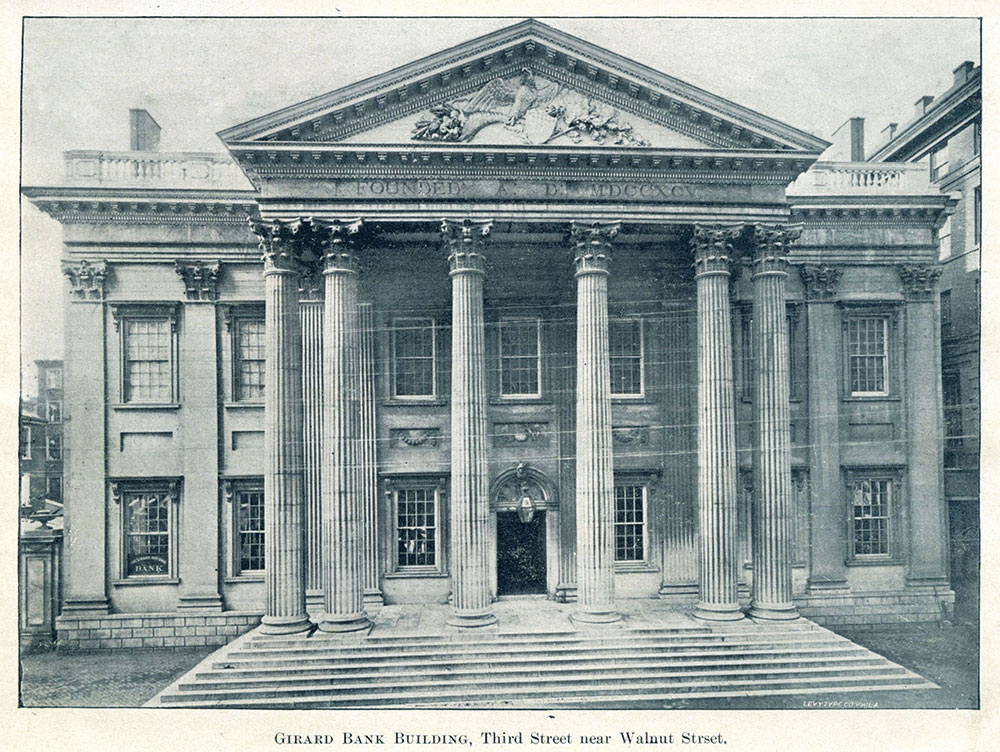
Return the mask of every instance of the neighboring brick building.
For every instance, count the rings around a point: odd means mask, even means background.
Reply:
[[[939,230],[939,256],[942,272],[938,285],[941,323],[941,358],[944,423],[944,490],[949,508],[952,577],[960,596],[976,601],[979,578],[980,361],[980,271],[982,251],[981,126],[982,94],[981,69],[967,60],[955,69],[952,87],[936,97],[924,96],[917,100],[915,117],[901,127],[893,123],[886,130],[889,140],[868,156],[870,161],[909,162],[921,164],[940,191],[957,197],[956,209]]]

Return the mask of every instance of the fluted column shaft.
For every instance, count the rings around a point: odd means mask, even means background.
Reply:
[[[322,493],[321,489],[323,401],[323,303],[321,298],[317,300],[303,300],[300,304],[300,320],[302,335],[303,377],[304,490],[307,601],[312,609],[316,597],[322,597],[325,565],[322,549]]]
[[[288,226],[277,222],[270,224],[256,223],[253,228],[261,238],[264,264],[265,296],[265,476],[265,602],[260,631],[266,634],[286,634],[307,631],[311,626],[306,609],[305,592],[306,586],[304,541],[302,374],[301,333],[299,318],[299,293],[301,258],[297,242]]]
[[[617,235],[618,223],[573,223],[572,236],[575,247],[575,273],[577,285],[576,484],[577,584],[577,609],[573,619],[585,622],[603,623],[616,621],[621,618],[614,605],[614,516],[609,344],[608,335],[608,297],[607,286],[612,238]]]
[[[737,529],[736,484],[737,477],[731,317],[729,286],[732,251],[731,241],[741,233],[742,226],[718,227],[696,226],[694,239],[697,306],[698,513],[699,527],[699,599],[694,615],[707,620],[737,620],[742,618],[737,593]]]
[[[788,275],[787,246],[798,234],[798,229],[757,225],[754,232],[753,315],[752,333],[755,379],[754,513],[752,517],[752,534],[753,586],[749,615],[762,619],[794,619],[798,617],[792,599],[790,530],[792,525],[788,333],[786,319],[785,282]]]
[[[364,544],[363,548],[364,574],[363,580],[366,601],[382,603],[382,595],[379,585],[378,538],[378,487],[375,382],[375,338],[373,305],[367,302],[359,304],[360,347],[359,352],[361,397],[360,402],[361,441],[360,484],[363,512]]]
[[[363,534],[362,530],[363,508],[360,490],[360,341],[358,321],[358,273],[351,237],[360,228],[360,220],[349,223],[336,222],[317,224],[323,254],[325,289],[323,332],[324,348],[324,371],[322,497],[323,548],[328,568],[325,580],[325,611],[317,624],[323,632],[346,632],[369,628],[370,623],[364,609]]]
[[[457,221],[442,222],[442,232],[449,257],[452,286],[451,457],[451,491],[450,496],[452,612],[448,622],[454,626],[475,627],[497,622],[491,607],[489,545],[489,485],[486,448],[487,434],[483,303],[484,263],[482,248],[490,229],[490,222]]]

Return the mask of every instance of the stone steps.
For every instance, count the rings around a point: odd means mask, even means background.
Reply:
[[[726,628],[645,628],[503,634],[491,633],[333,638],[300,636],[271,638],[249,635],[213,655],[150,702],[163,707],[321,708],[326,707],[580,707],[686,698],[744,696],[768,694],[934,688],[932,683],[845,639],[804,621],[790,626]]]

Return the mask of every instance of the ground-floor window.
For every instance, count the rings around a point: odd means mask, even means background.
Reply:
[[[645,561],[646,543],[646,507],[647,485],[638,483],[615,484],[614,494],[615,498],[615,562],[641,562]]]
[[[179,500],[179,483],[173,480],[161,481],[116,481],[112,483],[112,494],[121,508],[122,541],[121,574],[123,578],[164,578],[173,576],[176,569],[176,506]]]
[[[265,566],[264,490],[262,485],[250,484],[235,491],[237,516],[238,573],[263,572]]]
[[[397,569],[420,568],[436,568],[439,562],[438,488],[432,485],[397,488],[394,492],[395,500],[396,534],[396,561]]]
[[[854,471],[849,474],[848,487],[850,494],[850,556],[855,561],[890,558],[896,554],[894,543],[896,506],[899,484],[896,474],[889,472],[876,472]]]

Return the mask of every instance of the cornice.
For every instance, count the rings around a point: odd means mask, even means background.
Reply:
[[[21,192],[40,209],[60,222],[112,224],[244,224],[248,215],[256,217],[259,213],[254,192],[169,191],[103,189],[66,187],[26,187]]]
[[[525,66],[612,102],[624,109],[712,143],[789,150],[821,151],[830,144],[811,135],[533,20],[499,30],[357,83],[220,132],[219,137],[227,143],[240,140],[303,141],[344,137],[391,119],[399,118],[484,84],[489,80]]]
[[[954,211],[957,200],[953,197],[941,196],[882,196],[860,197],[796,196],[790,203],[791,222],[800,222],[808,226],[820,226],[843,225],[864,226],[887,225],[891,226],[920,225],[937,225],[944,216]]]

